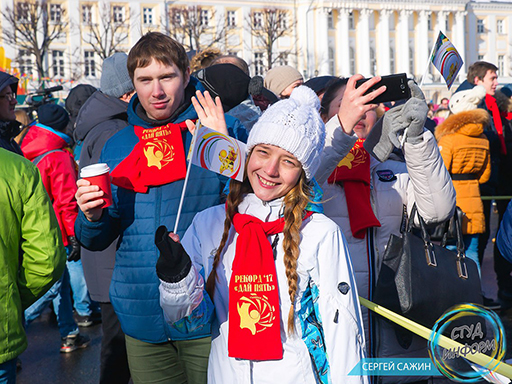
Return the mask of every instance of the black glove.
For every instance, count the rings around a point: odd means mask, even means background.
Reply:
[[[72,236],[68,237],[68,242],[69,244],[72,248],[70,252],[67,257],[68,262],[69,261],[76,261],[80,260],[80,254],[81,248],[79,243],[75,236]]]
[[[181,243],[175,241],[168,236],[169,234],[165,226],[160,226],[155,233],[155,244],[160,251],[160,255],[156,265],[156,271],[159,278],[164,281],[170,283],[175,283],[180,281],[186,277],[190,270],[192,265],[190,257],[185,251]]]

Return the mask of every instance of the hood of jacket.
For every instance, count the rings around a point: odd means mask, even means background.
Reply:
[[[66,134],[57,131],[49,127],[39,123],[38,123],[30,127],[22,143],[21,148],[27,159],[32,160],[38,156],[52,150],[62,150],[69,146],[70,138]]]
[[[96,91],[83,105],[78,114],[74,132],[74,137],[76,141],[83,141],[87,135],[94,127],[103,122],[117,118],[124,120],[127,120],[127,115],[128,103],[116,98],[106,95],[100,91]]]
[[[468,136],[479,137],[483,132],[483,128],[490,123],[490,115],[486,110],[480,109],[474,109],[476,110],[466,111],[451,115],[442,122],[441,124],[436,127],[435,136],[438,141],[444,136],[455,133],[459,133]]]
[[[69,114],[71,118],[75,119],[78,114],[80,109],[91,95],[97,91],[96,88],[88,84],[80,84],[73,88],[69,93],[65,101],[65,107]]]
[[[512,112],[512,99],[511,99],[503,93],[501,91],[497,90],[495,94],[496,101],[499,109],[502,112]]]
[[[191,103],[190,98],[195,95],[196,90],[205,91],[205,89],[197,79],[191,76],[189,83],[185,91],[185,100],[168,120],[158,121],[148,118],[143,109],[137,94],[134,95],[130,101],[128,108],[128,123],[134,126],[141,126],[145,128],[149,128],[161,126],[170,123],[180,123],[187,119],[196,119],[197,115],[192,104]],[[141,116],[142,113],[146,116]]]

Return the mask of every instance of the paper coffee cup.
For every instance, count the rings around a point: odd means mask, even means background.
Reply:
[[[106,163],[99,163],[87,166],[81,169],[80,173],[80,177],[84,179],[89,181],[93,185],[97,185],[105,194],[101,197],[105,202],[100,208],[105,208],[112,205],[112,198],[110,178],[110,169]]]

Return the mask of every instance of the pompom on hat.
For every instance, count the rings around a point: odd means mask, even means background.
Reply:
[[[312,179],[320,164],[320,156],[323,150],[325,142],[325,126],[319,114],[320,102],[315,92],[305,86],[300,86],[294,89],[289,99],[281,100],[269,107],[258,120],[250,132],[247,144],[248,153],[255,145],[264,144],[277,146],[293,154],[301,164],[308,180]]]

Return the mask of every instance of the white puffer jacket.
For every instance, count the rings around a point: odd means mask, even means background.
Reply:
[[[342,132],[337,115],[326,124],[327,133],[326,142],[321,165],[315,177],[324,190],[324,213],[339,225],[345,235],[353,265],[359,294],[363,297],[372,300],[374,283],[376,283],[384,251],[391,234],[400,235],[403,207],[407,206],[408,213],[415,202],[419,212],[427,224],[441,222],[452,216],[455,206],[455,191],[449,174],[442,159],[434,137],[430,131],[424,130],[423,140],[417,144],[405,143],[403,150],[406,162],[389,159],[382,163],[371,156],[371,202],[375,215],[382,225],[369,230],[365,239],[354,238],[351,232],[344,189],[336,184],[328,184],[326,181],[337,165],[348,153],[358,138]],[[367,309],[362,307],[368,352],[368,356],[379,357],[427,357],[426,342],[416,340],[407,350],[401,348],[396,341],[395,331],[385,321],[379,320],[371,327]]]
[[[297,270],[299,277],[295,313],[301,310],[302,298],[312,280],[318,289],[318,307],[324,333],[326,352],[330,367],[330,383],[367,383],[367,377],[346,376],[365,355],[364,335],[354,275],[342,233],[332,220],[321,214],[315,213],[304,221],[301,231],[300,253]],[[288,313],[291,305],[283,257],[283,233],[279,234],[276,259],[276,266],[281,308],[281,335],[284,353],[283,359],[275,361],[250,361],[228,357],[228,328],[229,286],[238,235],[232,226],[221,263],[217,269],[218,277],[214,297],[216,317],[212,327],[212,346],[208,368],[208,384],[231,383],[272,383],[309,384],[317,382],[308,349],[302,338],[302,323],[296,314],[296,334],[291,336],[286,332]],[[182,240],[183,246],[192,259],[194,267],[185,279],[175,284],[160,281],[161,302],[167,321],[172,323],[189,314],[202,299],[203,281],[200,272],[204,267],[206,277],[210,272],[214,255],[222,236],[225,213],[225,206],[216,206],[197,214]],[[282,198],[265,204],[253,194],[248,194],[238,208],[240,213],[251,215],[265,221],[277,220],[282,212]],[[346,283],[351,288],[343,294],[338,288],[338,283]]]

